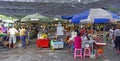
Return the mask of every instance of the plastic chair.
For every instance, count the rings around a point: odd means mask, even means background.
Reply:
[[[91,52],[91,51],[89,47],[88,48],[84,48],[84,57],[89,56],[90,58]]]
[[[75,48],[75,50],[74,50],[74,60],[76,57],[80,57],[82,59],[82,49],[79,49],[79,48]],[[77,51],[79,51],[77,52]],[[79,52],[79,53],[78,53]]]

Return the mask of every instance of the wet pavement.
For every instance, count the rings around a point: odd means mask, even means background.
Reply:
[[[56,50],[54,52],[49,49],[51,48],[46,48],[38,49],[35,47],[35,43],[31,42],[33,44],[31,44],[25,49],[21,48],[9,49],[5,51],[0,51],[0,61],[120,61],[120,55],[115,54],[115,53],[111,44],[108,44],[105,48],[105,54],[104,54],[106,57],[107,58],[99,57],[95,59],[92,59],[88,57],[82,59],[78,58],[75,59],[77,60],[74,60],[73,55],[73,53],[71,52],[67,52],[69,51],[68,49],[64,49]]]

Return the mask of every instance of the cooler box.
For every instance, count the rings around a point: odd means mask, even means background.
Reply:
[[[39,48],[43,47],[48,48],[49,46],[49,39],[45,38],[46,39],[37,39],[36,42],[36,47]]]
[[[64,42],[58,41],[51,41],[51,44],[52,48],[56,49],[61,48],[65,47],[64,46]]]

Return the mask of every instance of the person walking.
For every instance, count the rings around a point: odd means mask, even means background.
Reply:
[[[26,38],[27,32],[24,26],[21,26],[20,33],[20,37],[22,41],[22,46],[25,50],[26,46]]]
[[[111,27],[109,31],[109,39],[112,44],[113,42],[114,30],[113,29],[115,28]]]
[[[116,30],[115,28],[115,39],[114,39],[116,51],[117,54],[120,54],[120,26],[117,26]]]
[[[13,41],[13,48],[16,48],[16,44],[15,46],[16,42],[16,33],[18,33],[17,29],[13,26],[14,27],[10,27],[10,30],[9,28],[8,32],[10,36],[9,37],[9,48],[11,48],[11,45]]]

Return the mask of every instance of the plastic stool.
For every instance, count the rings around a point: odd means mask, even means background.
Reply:
[[[84,48],[84,57],[89,56],[90,58],[91,52],[90,48]]]
[[[82,60],[82,49],[76,48],[75,47],[74,54],[74,60],[76,57],[80,57]],[[79,54],[76,52],[79,51]]]

